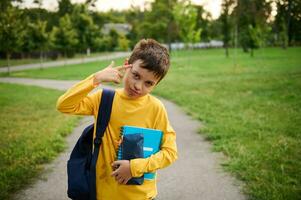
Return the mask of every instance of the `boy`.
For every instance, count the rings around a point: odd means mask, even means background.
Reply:
[[[169,68],[169,55],[167,49],[153,39],[143,39],[137,43],[129,59],[124,66],[115,67],[113,62],[106,68],[92,75],[75,85],[59,98],[57,104],[57,109],[62,112],[70,114],[93,115],[96,119],[101,99],[101,90],[88,95],[88,93],[101,83],[110,82],[120,83],[123,77],[124,88],[116,90],[112,108],[111,117],[107,128],[103,136],[96,167],[96,178],[97,200],[145,200],[155,198],[157,194],[156,179],[152,180],[144,180],[143,185],[126,185],[127,181],[133,177],[139,177],[148,172],[154,172],[159,169],[167,166],[174,162],[177,158],[176,136],[175,132],[169,123],[166,111],[162,103],[156,98],[149,94],[165,75]],[[162,130],[163,136],[160,151],[148,158],[142,158],[130,160],[122,160],[116,161],[116,154],[120,138],[120,128],[125,125],[129,125]]]

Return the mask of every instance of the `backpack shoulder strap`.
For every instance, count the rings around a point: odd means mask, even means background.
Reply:
[[[94,150],[92,154],[92,156],[90,168],[90,196],[89,200],[96,200],[96,165],[99,152],[100,146],[102,142],[102,138],[103,136],[109,121],[111,113],[113,100],[114,99],[115,91],[107,89],[103,89],[101,99],[101,104],[100,102],[98,113],[96,127],[96,136],[94,140]]]
[[[107,126],[110,119],[111,112],[112,108],[113,98],[114,100],[115,91],[113,90],[107,89],[103,89],[101,99],[101,103],[99,107],[97,120],[96,127],[96,136],[94,140],[94,145],[96,146],[100,146],[101,142],[103,136]]]

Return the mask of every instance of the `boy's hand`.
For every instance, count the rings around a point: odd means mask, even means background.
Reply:
[[[126,64],[122,66],[114,67],[115,64],[113,60],[110,65],[104,69],[96,73],[95,72],[93,83],[95,85],[97,85],[104,82],[109,82],[120,83],[122,78],[124,75],[124,70],[132,67],[132,65]]]
[[[112,172],[111,176],[115,177],[115,180],[120,184],[126,184],[132,177],[130,169],[130,161],[128,160],[119,160],[112,163],[113,170],[114,169],[116,170]]]

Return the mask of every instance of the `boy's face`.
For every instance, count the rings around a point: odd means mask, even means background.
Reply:
[[[133,63],[131,68],[127,69],[123,80],[124,84],[124,89],[126,94],[133,99],[141,97],[151,92],[154,88],[157,83],[158,83],[159,79],[153,72],[148,70],[141,67],[139,66],[142,64],[142,60],[137,60]]]

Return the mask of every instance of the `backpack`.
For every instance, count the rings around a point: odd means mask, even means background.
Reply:
[[[112,106],[113,101],[115,93],[113,90],[103,89],[101,99],[101,103],[99,106],[96,127],[94,127],[94,123],[85,128],[82,134],[78,140],[72,151],[69,159],[67,164],[68,186],[68,192],[67,190],[68,197],[74,200],[96,200],[96,164],[102,139],[110,118]],[[93,132],[94,128],[96,128],[96,136],[93,142]],[[94,142],[94,152],[93,149],[93,144]]]

